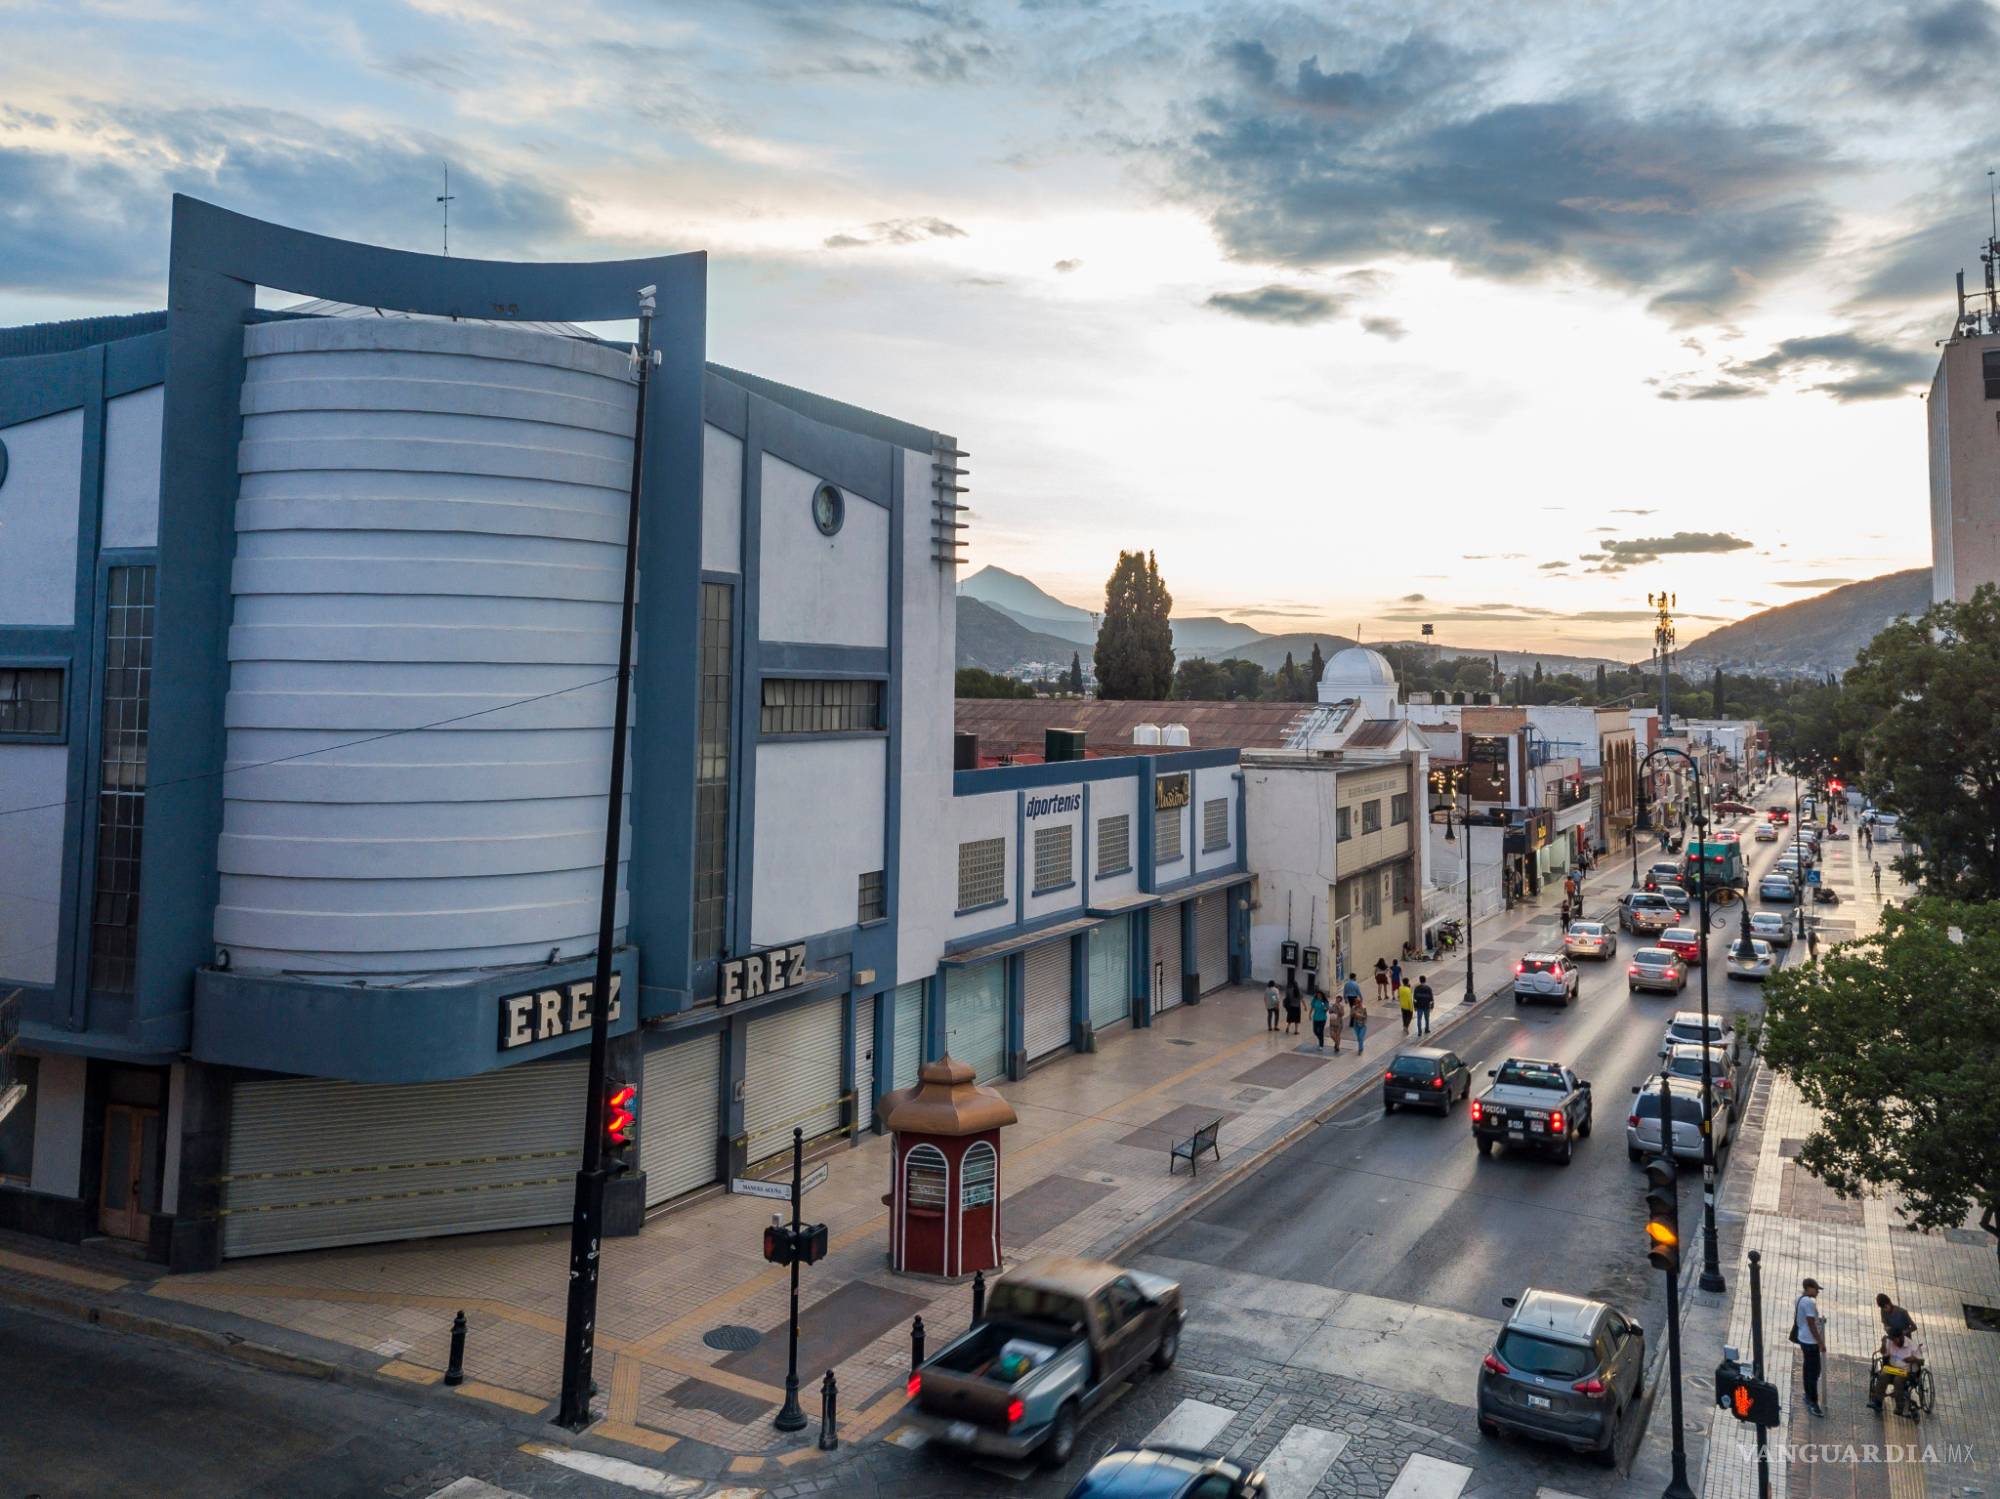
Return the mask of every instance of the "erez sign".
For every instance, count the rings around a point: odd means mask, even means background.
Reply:
[[[588,1031],[591,1025],[594,978],[504,997],[499,1000],[499,1049],[503,1051],[536,1042]],[[608,1021],[616,1021],[621,1015],[621,975],[611,975]]]
[[[723,1005],[779,993],[798,986],[806,979],[806,944],[796,943],[724,960],[718,965],[718,1003]]]

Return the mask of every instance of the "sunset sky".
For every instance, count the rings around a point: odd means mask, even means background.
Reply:
[[[436,249],[441,171],[451,164],[453,253],[496,258],[605,257],[700,248],[711,252],[710,358],[952,432],[973,454],[970,568],[995,562],[1089,608],[1121,546],[1154,548],[1181,613],[1227,612],[1270,631],[1320,627],[1396,639],[1433,620],[1444,643],[1643,655],[1649,588],[1678,592],[1688,640],[1716,622],[1929,559],[1922,394],[1951,314],[1953,271],[1977,265],[2000,148],[1990,75],[2000,27],[1986,4],[1385,3],[1188,5],[1154,0],[749,0],[210,4],[207,0],[0,0],[0,323],[161,306],[170,191],[312,229],[412,249]]]

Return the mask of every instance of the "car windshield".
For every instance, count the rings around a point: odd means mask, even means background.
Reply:
[[[1498,1069],[1496,1081],[1499,1086],[1520,1086],[1540,1088],[1566,1089],[1567,1085],[1559,1068],[1550,1063],[1509,1061]]]
[[[1583,923],[1579,922],[1571,925],[1569,932],[1572,937],[1598,937],[1603,935],[1605,929],[1601,923]]]
[[[1701,1043],[1704,1033],[1699,1019],[1689,1021],[1677,1020],[1671,1023],[1668,1029],[1669,1040]],[[1721,1033],[1721,1027],[1711,1022],[1707,1030],[1707,1036],[1712,1040],[1719,1040]]]
[[[1684,927],[1675,927],[1664,931],[1661,935],[1662,942],[1674,942],[1693,943],[1696,939],[1695,929]]]
[[[1071,1294],[1023,1283],[1002,1280],[991,1289],[986,1306],[986,1315],[997,1320],[1037,1321],[1054,1323],[1066,1326],[1079,1325],[1084,1321],[1081,1303]]]
[[[1590,1347],[1557,1342],[1518,1328],[1510,1327],[1502,1331],[1496,1350],[1501,1361],[1517,1372],[1569,1379],[1576,1379],[1591,1371],[1596,1360]]]
[[[1670,965],[1676,961],[1676,956],[1672,952],[1662,948],[1642,948],[1635,955],[1634,961],[1639,964],[1655,966]]]
[[[1398,1076],[1426,1078],[1434,1077],[1437,1073],[1439,1064],[1437,1059],[1411,1056],[1397,1056],[1391,1063],[1390,1070]]]
[[[1699,1100],[1690,1095],[1677,1092],[1672,1095],[1673,1116],[1675,1121],[1699,1125],[1702,1116]],[[1635,1114],[1640,1118],[1658,1119],[1659,1113],[1659,1094],[1657,1088],[1643,1089],[1636,1101]]]
[[[1521,963],[1521,971],[1525,973],[1535,973],[1555,971],[1559,965],[1553,960],[1526,956]]]

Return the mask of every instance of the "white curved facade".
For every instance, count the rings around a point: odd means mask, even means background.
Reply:
[[[1379,718],[1395,716],[1398,691],[1393,667],[1380,653],[1357,645],[1339,651],[1326,663],[1317,694],[1320,702],[1358,701],[1365,717]]]
[[[215,938],[237,969],[445,978],[475,967],[576,957],[595,945],[614,674],[634,401],[624,353],[599,344],[503,327],[451,322],[309,318],[247,328],[224,796]],[[450,718],[459,723],[352,744]]]

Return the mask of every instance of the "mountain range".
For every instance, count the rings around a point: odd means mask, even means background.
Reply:
[[[1711,632],[1679,651],[1677,662],[1684,671],[1716,666],[1772,675],[1813,675],[1845,671],[1875,634],[1900,615],[1921,613],[1931,602],[1932,569],[1920,567],[1846,585],[1798,602],[1766,610]]]

